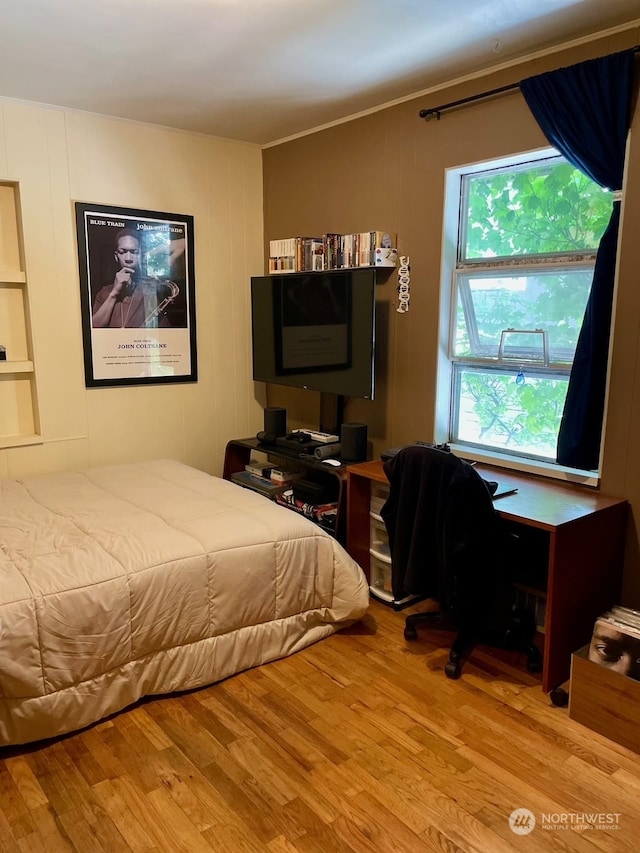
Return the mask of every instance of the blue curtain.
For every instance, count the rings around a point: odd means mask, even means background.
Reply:
[[[635,48],[526,79],[519,84],[528,106],[546,137],[569,161],[601,186],[616,191],[622,188],[626,143],[631,117]],[[612,216],[598,249],[591,289],[578,341],[560,428],[557,451],[558,464],[593,471],[598,466],[603,416],[620,210],[620,202],[615,200]]]

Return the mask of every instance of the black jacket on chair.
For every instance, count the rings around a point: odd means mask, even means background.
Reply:
[[[441,611],[447,614],[453,625],[474,629],[501,627],[509,619],[510,605],[504,546],[505,536],[487,485],[472,466],[452,453],[427,446],[412,445],[404,448],[383,464],[390,486],[389,497],[380,511],[388,532],[392,564],[392,587],[396,599],[414,594],[438,600]]]

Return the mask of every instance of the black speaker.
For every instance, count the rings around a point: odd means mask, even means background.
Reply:
[[[354,462],[359,462],[366,461],[367,457],[367,425],[359,423],[344,423],[341,428],[341,456],[343,460]]]
[[[279,437],[287,435],[287,416],[286,409],[281,407],[268,407],[264,409],[264,431],[267,435]]]
[[[316,446],[314,450],[314,456],[318,459],[323,460],[331,457],[338,458],[341,456],[341,445],[337,442],[332,444],[320,444],[320,446]]]

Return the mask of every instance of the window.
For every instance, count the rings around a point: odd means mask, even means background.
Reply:
[[[578,337],[591,284],[596,249],[612,212],[611,192],[603,190],[555,152],[546,151],[545,156],[451,171],[447,179],[447,210],[445,214],[445,243],[454,257],[445,258],[445,278],[454,280],[449,304],[448,354],[444,368],[449,389],[448,438],[449,442],[545,462],[555,462],[558,431]]]

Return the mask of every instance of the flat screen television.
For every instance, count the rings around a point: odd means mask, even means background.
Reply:
[[[251,278],[251,292],[253,371],[254,380],[345,396],[373,399],[375,391],[375,267],[344,270],[292,273]]]

